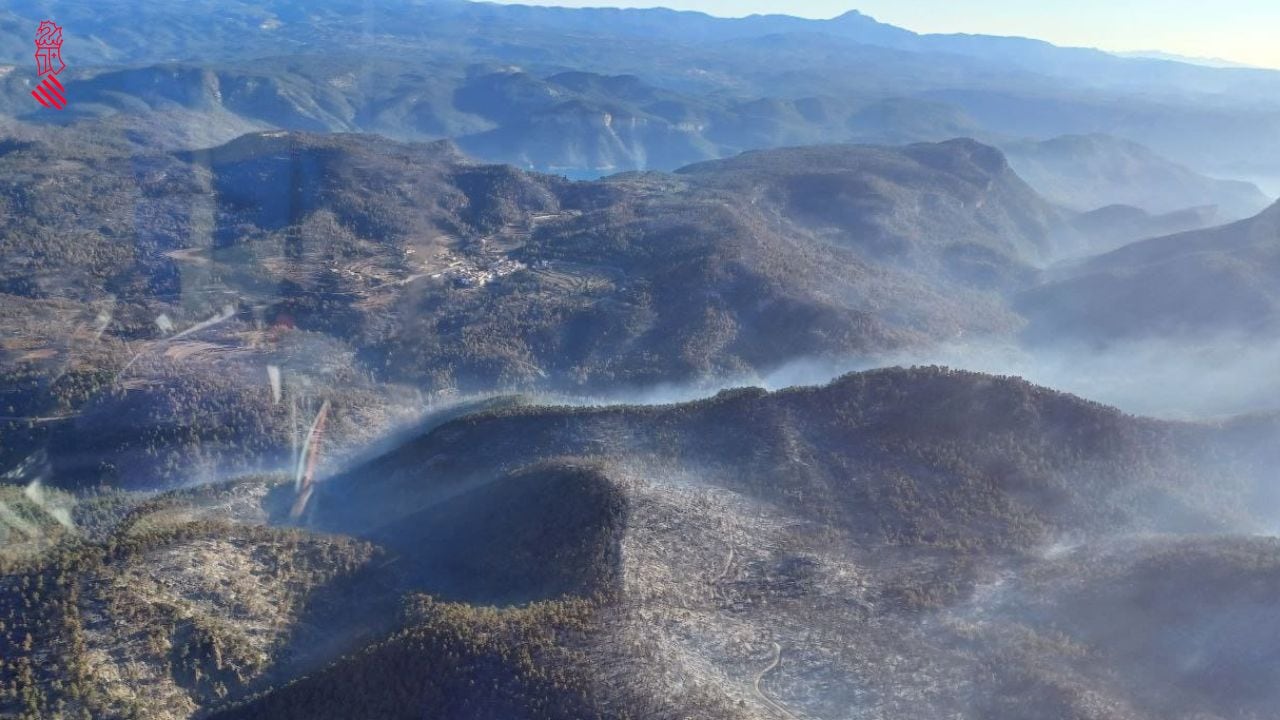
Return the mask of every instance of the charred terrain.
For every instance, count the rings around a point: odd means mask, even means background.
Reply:
[[[180,426],[216,456],[220,442],[251,437],[250,457],[286,440],[287,406],[272,400],[267,367],[284,368],[284,382],[316,380],[313,404],[343,393],[341,424],[365,424],[352,417],[401,386],[426,397],[504,389],[595,393],[758,373],[800,357],[850,355],[902,348],[966,334],[1011,336],[1021,325],[1005,298],[1034,279],[1036,265],[1053,256],[1067,226],[1063,212],[1042,201],[1011,172],[998,151],[968,140],[895,149],[856,146],[771,151],[687,168],[675,174],[635,174],[585,184],[467,160],[448,145],[403,145],[368,137],[265,133],[200,153],[138,157],[95,156],[73,174],[49,170],[52,148],[38,144],[10,150],[0,160],[10,167],[8,201],[21,220],[8,230],[2,284],[10,297],[5,390],[14,416],[51,418],[27,430],[49,436],[57,474],[97,473],[101,462],[118,465],[122,482],[149,488],[163,472]],[[116,424],[121,417],[150,419],[134,433]]]
[[[1010,37],[919,35],[852,13],[826,22],[767,15],[733,20],[666,11],[563,10],[462,2],[161,2],[63,4],[72,105],[58,114],[31,105],[27,25],[44,4],[18,1],[0,13],[0,95],[0,718],[19,720],[516,720],[719,718],[730,720],[1263,720],[1280,708],[1280,375],[1280,205],[1244,178],[1276,174],[1279,73],[1126,58]]]
[[[1262,533],[1276,523],[1274,420],[1212,426],[1143,420],[1013,379],[921,368],[849,375],[821,388],[781,391],[738,390],[684,406],[573,408],[506,403],[442,422],[329,479],[296,524],[286,518],[292,484],[266,476],[162,494],[138,505],[111,493],[82,500],[72,509],[75,529],[51,527],[43,542],[62,541],[52,559],[16,561],[8,569],[6,636],[16,650],[5,678],[6,707],[18,716],[226,718],[593,717],[1024,717],[1029,702],[1041,718],[1261,718],[1276,701],[1275,623],[1269,605],[1277,589],[1280,548]]]
[[[679,169],[581,182],[471,161],[451,145],[269,131],[203,151],[124,155],[19,143],[6,150],[5,321],[3,453],[15,486],[2,507],[7,537],[2,711],[17,718],[616,717],[1022,717],[1028,701],[1046,718],[1257,718],[1275,703],[1274,627],[1266,608],[1277,581],[1274,415],[1184,425],[1143,419],[1008,378],[930,369],[856,373],[816,389],[730,391],[682,406],[547,407],[543,399],[466,401],[467,396],[515,390],[550,399],[632,393],[665,382],[708,388],[807,358],[850,358],[929,347],[964,337],[1034,345],[1079,334],[1093,342],[1203,331],[1240,308],[1196,305],[1172,281],[1221,285],[1218,301],[1262,302],[1276,241],[1274,210],[1223,228],[1141,242],[1085,261],[1054,262],[1090,246],[1077,214],[1044,201],[1011,170],[1000,151],[968,139],[900,147],[838,146],[763,151]],[[1131,325],[1114,308],[1137,303],[1068,288],[1091,282],[1143,300]],[[1272,337],[1266,314],[1235,330]],[[324,449],[320,484],[312,487],[312,444]]]

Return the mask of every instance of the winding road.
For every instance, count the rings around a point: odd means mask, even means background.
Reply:
[[[770,664],[759,673],[756,677],[753,684],[755,692],[763,702],[778,713],[792,720],[800,720],[800,718],[767,696],[761,688],[761,683],[765,676],[774,670],[780,665],[782,648],[777,642],[773,642],[774,656]]]

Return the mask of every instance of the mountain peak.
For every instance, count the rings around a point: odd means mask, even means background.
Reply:
[[[819,21],[818,25],[823,31],[861,43],[891,47],[907,47],[915,43],[919,37],[918,33],[890,24],[881,22],[873,17],[853,9],[829,20]]]
[[[1005,155],[998,149],[970,138],[956,138],[938,143],[919,143],[908,146],[905,151],[918,162],[935,168],[964,174],[973,177],[975,170],[978,176],[998,177],[1010,169]]]

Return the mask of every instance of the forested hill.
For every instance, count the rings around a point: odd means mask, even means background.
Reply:
[[[275,462],[288,409],[271,405],[267,366],[286,367],[285,382],[311,383],[316,398],[340,400],[342,429],[378,428],[380,382],[408,385],[427,395],[531,389],[571,392],[621,392],[667,382],[711,383],[762,373],[796,359],[835,358],[926,345],[959,336],[1012,337],[1022,321],[1006,307],[1008,294],[1027,285],[1065,227],[1064,217],[1022,184],[997,151],[969,140],[906,147],[836,146],[817,151],[801,148],[770,151],[672,173],[627,174],[584,183],[468,160],[448,143],[402,144],[371,136],[265,132],[204,151],[134,155],[116,148],[76,144],[74,152],[40,140],[10,146],[1,157],[0,201],[17,220],[0,233],[6,333],[17,339],[3,349],[7,417],[54,418],[47,424],[15,426],[8,452],[17,462],[31,453],[28,438],[49,437],[60,483],[88,482],[108,462],[112,482],[140,486],[175,478],[184,453],[211,461]]]
[[[1149,421],[1015,379],[929,368],[860,372],[812,389],[728,391],[697,402],[665,406],[553,407],[500,401],[440,418],[378,456],[322,483],[300,516],[293,477],[260,476],[137,498],[118,493],[86,494],[70,504],[72,527],[46,521],[27,541],[61,538],[60,552],[11,562],[0,599],[14,656],[0,672],[0,710],[27,720],[62,709],[92,717],[347,718],[357,711],[387,718],[616,718],[692,716],[763,720],[780,708],[825,717],[862,702],[925,718],[976,705],[990,718],[1025,718],[1009,699],[1012,685],[1052,717],[1082,713],[1082,696],[1059,688],[1088,688],[1104,720],[1260,716],[1276,700],[1275,625],[1265,608],[1280,585],[1280,547],[1254,533],[1274,525],[1280,505],[1272,487],[1274,419],[1254,418],[1220,426]],[[34,498],[14,491],[4,501],[24,518],[39,512]],[[925,674],[897,672],[895,661],[928,668]],[[61,508],[70,498],[56,493],[39,501]]]

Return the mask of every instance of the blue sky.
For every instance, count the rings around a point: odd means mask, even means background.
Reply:
[[[687,0],[649,1],[645,0],[521,0],[522,4],[572,6],[668,7],[703,11],[714,15],[733,16],[773,12],[819,18],[831,17],[853,8],[880,20],[920,32],[963,32],[1034,37],[1063,45],[1094,47],[1116,51],[1156,50],[1196,57],[1213,57],[1280,69],[1280,0],[958,0]]]

